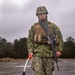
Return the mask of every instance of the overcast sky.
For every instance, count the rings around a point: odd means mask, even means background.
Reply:
[[[22,38],[24,37],[28,37],[28,32],[30,28],[34,23],[38,21],[38,18],[36,16],[36,8],[39,6],[46,6],[47,9],[49,13],[48,16],[48,20],[54,23],[59,27],[60,27],[60,29],[63,35],[64,40],[70,36],[72,36],[75,40],[75,0],[0,0],[0,37],[5,38],[8,40],[6,41],[12,42],[16,39]]]

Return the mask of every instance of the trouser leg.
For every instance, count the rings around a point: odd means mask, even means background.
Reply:
[[[51,58],[44,58],[34,57],[32,63],[32,68],[34,71],[34,75],[52,75],[52,73],[54,70],[54,60]]]
[[[42,62],[44,62],[43,65],[45,75],[52,75],[52,73],[54,70],[54,60],[51,58],[43,58]]]
[[[32,63],[32,68],[34,71],[34,75],[44,75],[44,73],[42,65],[42,59],[38,57],[34,57]]]

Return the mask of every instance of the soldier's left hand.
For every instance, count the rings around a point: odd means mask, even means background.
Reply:
[[[61,52],[59,51],[57,51],[56,54],[57,57],[60,57],[61,56]]]

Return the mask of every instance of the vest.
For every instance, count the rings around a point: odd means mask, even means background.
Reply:
[[[47,39],[42,36],[47,36],[47,33],[46,32],[41,25],[38,24],[40,23],[35,23],[33,26],[34,30],[35,28],[34,33],[34,42],[37,43],[47,43]],[[48,22],[48,26],[51,33],[51,35],[53,35],[52,26],[51,28],[51,24],[52,23]]]

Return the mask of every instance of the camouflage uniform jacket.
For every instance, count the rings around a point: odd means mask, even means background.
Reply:
[[[42,57],[53,57],[52,49],[51,49],[50,45],[46,44],[38,44],[34,43],[33,38],[34,38],[35,28],[34,30],[34,25],[39,24],[38,22],[33,25],[32,26],[30,30],[29,29],[29,34],[27,42],[28,50],[30,54],[31,52],[35,55],[33,56]],[[58,37],[59,42],[60,43],[56,44],[55,50],[57,51],[61,51],[62,53],[63,47],[63,38],[61,33],[59,27],[58,28],[55,24],[48,21],[48,22],[51,26],[54,33],[55,32]]]

